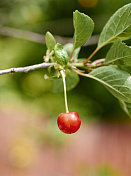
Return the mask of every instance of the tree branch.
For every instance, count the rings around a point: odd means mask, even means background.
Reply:
[[[45,37],[44,35],[29,31],[17,29],[9,27],[7,27],[0,25],[0,35],[1,35],[17,38],[19,39],[23,39],[38,43],[43,43],[41,44],[45,43]],[[69,43],[73,43],[73,39],[72,38],[62,37],[56,35],[55,38],[57,42],[64,44]],[[97,44],[99,36],[97,35],[93,35],[95,36],[92,36],[84,46],[93,45]]]
[[[28,72],[32,70],[40,69],[41,68],[45,68],[53,65],[56,63],[40,63],[42,64],[38,64],[30,66],[16,68],[12,68],[3,70],[0,70],[0,75],[13,73],[20,72]]]

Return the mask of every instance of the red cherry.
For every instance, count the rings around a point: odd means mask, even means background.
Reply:
[[[81,124],[81,120],[79,114],[77,112],[73,111],[68,113],[63,113],[59,114],[57,121],[58,126],[61,131],[68,134],[74,133],[79,129]]]

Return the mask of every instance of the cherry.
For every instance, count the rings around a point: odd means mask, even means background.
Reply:
[[[81,120],[79,114],[77,112],[73,111],[68,113],[63,113],[59,114],[57,121],[58,126],[61,131],[68,134],[74,133],[79,129],[81,124]]]

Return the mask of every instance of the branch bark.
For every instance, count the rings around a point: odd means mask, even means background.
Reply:
[[[30,66],[16,68],[12,68],[3,70],[0,70],[0,75],[13,73],[22,72],[28,72],[32,70],[40,69],[41,68],[45,68],[53,65],[56,63],[40,63],[42,64],[38,64]]]
[[[45,37],[44,35],[29,31],[17,29],[9,27],[7,27],[0,25],[0,35],[12,37],[20,39],[23,39],[38,43],[43,43],[41,44],[45,43]],[[57,42],[62,43],[60,44],[73,43],[73,39],[72,38],[62,37],[55,35],[57,36],[54,36]],[[99,36],[97,35],[93,35],[95,36],[92,36],[84,46],[93,45],[97,44]]]

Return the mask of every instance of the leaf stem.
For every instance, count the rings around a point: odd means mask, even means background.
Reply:
[[[75,48],[73,46],[73,49],[69,57],[69,61],[71,62],[71,59],[73,55]]]
[[[71,66],[80,67],[82,68],[87,67],[82,63],[80,63],[76,62],[78,63],[72,63],[70,64]]]
[[[64,70],[59,71],[61,72],[63,83],[64,89],[64,93],[65,103],[66,113],[69,113],[68,105],[67,100],[66,85],[65,76]]]
[[[84,63],[85,66],[91,59],[100,49],[100,47],[97,47],[87,59]]]
[[[104,63],[105,59],[103,58],[101,59],[95,60],[95,61],[91,63],[87,63],[85,66],[84,63],[80,62],[82,63],[76,62],[78,63],[72,63],[69,65],[73,66],[85,69],[94,68],[95,68],[106,65],[108,64]]]
[[[74,71],[78,74],[85,77],[89,77],[88,74],[82,73],[81,70],[77,69],[78,68],[73,68]]]

